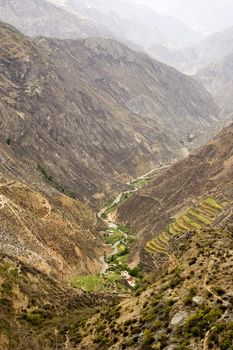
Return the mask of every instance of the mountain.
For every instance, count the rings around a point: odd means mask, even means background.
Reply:
[[[102,25],[97,28],[92,20],[76,14],[75,15],[66,10],[52,4],[45,0],[0,0],[0,21],[6,22],[12,25],[25,34],[31,36],[44,36],[60,38],[76,38],[94,36],[111,36],[109,32]]]
[[[202,69],[198,72],[196,76],[206,88],[209,91],[214,95],[220,106],[222,110],[222,114],[225,116],[233,112],[232,98],[233,88],[233,54],[227,56],[220,62],[213,64]]]
[[[30,185],[25,181],[21,181],[16,177],[9,177],[4,169],[0,171],[0,215],[1,223],[0,234],[1,238],[0,247],[0,254],[6,254],[36,269],[59,279],[64,275],[71,275],[99,273],[101,266],[99,259],[103,254],[106,249],[103,245],[98,232],[101,226],[97,221],[95,213],[89,208],[80,202],[58,193],[56,193],[44,185]],[[6,150],[1,148],[1,154],[6,155]]]
[[[1,301],[0,316],[1,320],[0,333],[0,346],[2,350],[45,349],[65,348],[69,341],[68,336],[69,328],[81,327],[87,315],[91,315],[100,307],[109,306],[116,302],[119,298],[113,295],[112,296],[86,293],[68,286],[68,284],[53,278],[47,274],[41,272],[37,269],[6,255],[1,253],[0,255]]]
[[[86,1],[80,0],[67,0],[59,4],[64,8],[75,14],[88,18],[95,22],[97,27],[101,27],[103,23],[114,34],[116,39],[131,42],[143,48],[150,46],[156,43],[165,44],[169,46],[182,46],[196,42],[201,39],[201,35],[189,29],[190,28],[171,16],[162,15],[148,7],[128,1],[117,0],[117,1],[90,0]],[[56,0],[50,0],[50,2],[57,4]]]
[[[194,2],[188,2],[184,0],[180,0],[172,6],[170,10],[173,15],[184,23],[186,23],[194,30],[202,32],[209,35],[215,32],[222,31],[231,26],[233,21],[233,4],[231,0],[222,0],[224,1],[216,0],[206,0],[203,2],[202,0],[198,0]]]
[[[170,46],[183,46],[187,44],[191,44],[201,39],[200,35],[194,32],[175,18],[161,15],[147,7],[120,0],[116,1],[90,0],[86,1],[80,0],[76,1],[70,0],[65,1],[43,0],[8,0],[0,0],[0,20],[11,24],[27,35],[32,36],[42,36],[74,39],[86,37],[95,37],[114,38],[134,48],[139,47],[145,48],[158,43]]]
[[[41,38],[36,40],[29,39],[8,25],[1,24],[0,84],[1,88],[1,138],[3,146],[7,146],[7,154],[2,156],[2,161],[13,174],[33,183],[43,180],[48,184],[59,191],[89,203],[93,207],[98,207],[109,195],[110,191],[118,191],[127,180],[145,172],[161,163],[170,162],[183,156],[183,152],[191,145],[188,141],[190,132],[195,140],[193,145],[204,141],[214,128],[217,120],[218,109],[210,95],[194,80],[172,69],[153,60],[144,54],[136,52],[112,40],[92,39],[77,41],[64,41]]]
[[[232,250],[233,246],[232,233],[232,228],[219,230],[210,229],[193,234],[187,234],[173,240],[171,247],[170,259],[165,263],[157,263],[153,270],[155,276],[132,296],[112,306],[104,308],[87,319],[84,326],[71,331],[70,337],[72,345],[79,341],[78,349],[89,350],[90,348],[107,350],[122,349],[136,350],[173,349],[199,350],[206,349],[231,349],[233,340],[232,325],[232,285],[231,281],[232,269]]]
[[[233,52],[233,26],[224,31],[218,32],[209,36],[198,44],[194,45],[189,48],[183,49],[171,49],[164,46],[159,45],[155,45],[148,49],[148,53],[153,57],[160,60],[165,63],[175,67],[185,73],[194,75],[198,73],[198,71],[205,68],[220,62],[229,55]]]
[[[160,170],[147,185],[134,193],[130,185],[123,185],[135,176],[182,157],[187,149],[198,145],[214,132],[219,111],[210,94],[195,80],[113,40],[96,39],[66,40],[42,38],[30,39],[9,25],[1,23],[0,28],[0,220],[0,348],[4,350],[67,349],[100,350],[132,349],[136,350],[185,349],[189,350],[232,349],[232,316],[233,186],[233,125],[228,126],[210,142],[186,158]],[[106,239],[113,239],[112,233],[120,235],[120,241],[115,243],[115,248],[122,259],[122,241],[130,238],[125,252],[137,268],[130,267],[121,259],[121,272],[137,276],[137,286],[130,289],[120,274],[121,289],[116,289],[116,270],[109,276],[99,274],[106,257],[112,259]],[[90,206],[96,209],[106,200],[123,189],[129,189],[120,201],[116,219],[121,225],[111,226],[112,230],[107,238],[108,223],[101,220]],[[144,177],[138,180],[142,185],[150,179]],[[92,288],[101,282],[101,288]]]
[[[134,195],[125,203],[120,208],[118,212],[118,220],[126,224],[134,233],[137,239],[134,250],[134,258],[138,256],[138,248],[140,251],[141,262],[147,266],[153,266],[150,258],[154,256],[145,251],[146,243],[151,242],[148,246],[149,250],[153,247],[155,255],[157,251],[166,255],[166,244],[161,243],[161,240],[166,242],[170,235],[178,235],[183,232],[191,231],[196,229],[204,224],[215,226],[224,225],[232,221],[232,204],[233,194],[232,190],[233,132],[233,125],[225,129],[208,144],[201,148],[185,159],[171,166],[168,170],[165,170],[149,184]]]
[[[66,283],[56,280],[44,273],[2,253],[0,254],[1,308],[0,344],[2,349],[20,350],[65,348],[85,350],[104,350],[127,349],[131,350],[174,349],[200,350],[207,349],[231,349],[233,338],[232,326],[233,302],[232,277],[233,239],[233,208],[232,173],[233,149],[232,145],[233,125],[225,129],[211,142],[186,159],[177,163],[166,170],[143,189],[127,201],[120,210],[121,218],[129,217],[130,223],[136,220],[139,227],[145,226],[139,250],[146,239],[150,239],[158,232],[165,229],[170,220],[177,220],[172,228],[178,231],[171,236],[168,244],[164,232],[152,253],[145,252],[143,263],[152,263],[150,275],[145,275],[137,289],[124,295],[109,293],[85,293],[70,287]],[[140,235],[135,226],[133,231],[138,239]],[[182,211],[182,220],[186,219],[186,225],[180,220]]]
[[[201,0],[197,0],[194,2],[183,0],[133,0],[138,3],[142,3],[147,5],[163,14],[170,15],[178,19],[187,25],[194,30],[202,33],[206,35],[210,35],[216,32],[222,31],[231,26],[233,19],[233,5],[231,0],[207,0],[203,1]]]

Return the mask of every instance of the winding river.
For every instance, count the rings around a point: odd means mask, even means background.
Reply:
[[[128,199],[127,196],[137,191],[163,169],[169,167],[169,165],[165,165],[160,167],[155,168],[143,175],[133,180],[129,183],[126,184],[132,187],[131,190],[124,191],[117,195],[117,196],[110,204],[106,206],[98,212],[98,217],[102,220],[107,224],[106,233],[108,235],[112,228],[125,235],[125,233],[121,230],[119,225],[110,218],[110,214],[114,211],[124,202]],[[106,260],[110,257],[118,253],[118,247],[122,242],[122,236],[118,241],[113,244],[108,244],[112,249],[111,254],[106,254],[100,257],[100,261],[102,265],[100,275],[105,275],[109,269],[109,265]]]

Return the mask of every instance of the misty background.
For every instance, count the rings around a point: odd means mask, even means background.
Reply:
[[[219,82],[211,83],[210,78],[212,74],[213,65],[224,64],[224,69],[221,68],[221,79],[226,80],[230,59],[227,60],[227,67],[223,60],[233,53],[233,0],[107,0],[8,0],[0,0],[0,20],[11,24],[27,35],[33,37],[41,36],[54,37],[62,39],[77,39],[91,37],[95,37],[107,39],[113,39],[124,44],[137,51],[143,51],[152,57],[185,73],[200,78],[205,87],[211,92],[216,90],[219,86]],[[209,72],[202,72],[208,67]]]
[[[174,17],[182,22],[195,31],[196,31],[202,35],[209,35],[215,32],[224,30],[233,25],[233,1],[231,0],[171,0],[115,0],[114,2],[110,1],[98,1],[62,0],[49,0],[55,4],[70,7],[77,5],[77,6],[83,3],[86,6],[93,6],[93,8],[106,7],[106,9],[114,11],[115,9],[120,3],[124,2],[125,10],[123,7],[121,15],[125,16],[127,12],[127,8],[130,8],[130,3],[140,4],[144,7],[150,8],[163,15]]]

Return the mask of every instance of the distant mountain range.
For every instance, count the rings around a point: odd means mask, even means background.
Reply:
[[[42,35],[51,37],[64,38],[97,37],[114,38],[134,47],[140,47],[144,48],[149,47],[155,44],[162,44],[170,47],[188,45],[201,39],[200,35],[191,30],[177,19],[167,16],[160,15],[154,11],[147,7],[120,0],[116,1],[90,0],[86,1],[80,0],[68,0],[60,2],[49,0],[8,0],[10,1],[0,0],[0,20],[10,23],[27,35],[34,36]]]
[[[188,74],[192,74],[194,75],[200,70],[221,61],[225,57],[229,55],[233,52],[233,27],[231,27],[226,30],[222,32],[216,33],[208,37],[202,41],[198,44],[186,49],[171,49],[164,46],[156,46],[151,47],[148,51],[149,54],[165,63],[175,67],[180,70]]]
[[[233,4],[231,0],[197,0],[193,1],[187,0],[132,0],[138,3],[145,4],[150,7],[161,13],[175,17],[194,30],[205,35],[210,35],[216,32],[222,31],[226,29],[232,25],[233,21]]]

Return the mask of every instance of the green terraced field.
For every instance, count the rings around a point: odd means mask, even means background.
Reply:
[[[198,203],[194,206],[188,209],[183,213],[180,214],[170,223],[166,232],[162,232],[153,239],[147,243],[145,249],[149,252],[153,254],[158,253],[166,255],[168,254],[168,248],[170,237],[173,235],[180,235],[186,232],[196,230],[209,226],[218,216],[222,211],[227,204],[227,201],[224,202],[211,197],[209,197],[204,199]]]
[[[99,276],[78,276],[74,278],[73,279],[71,282],[72,287],[78,288],[83,290],[87,292],[97,292],[105,290],[105,286],[106,282],[104,281],[103,277]]]

